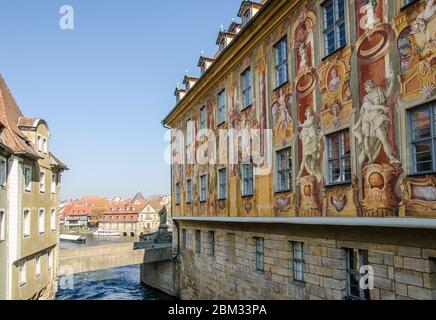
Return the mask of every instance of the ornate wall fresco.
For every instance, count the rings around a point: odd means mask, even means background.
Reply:
[[[294,216],[309,217],[319,216],[340,217],[436,217],[436,174],[412,175],[409,125],[407,113],[410,109],[436,99],[436,1],[428,0],[417,1],[407,6],[400,0],[357,0],[347,3],[347,20],[348,44],[325,58],[323,52],[323,44],[319,43],[323,35],[321,1],[302,1],[297,10],[282,19],[273,32],[267,35],[216,84],[210,92],[206,92],[203,99],[184,114],[178,126],[186,132],[186,121],[191,118],[195,123],[193,133],[200,127],[198,113],[200,106],[206,105],[208,129],[272,129],[271,149],[274,156],[269,163],[266,159],[259,167],[271,169],[271,173],[254,178],[255,191],[252,197],[241,197],[242,181],[241,165],[232,164],[226,165],[218,164],[173,166],[173,187],[179,182],[184,200],[186,179],[193,178],[193,204],[183,203],[174,211],[182,215],[255,217],[262,216],[290,217]],[[352,176],[351,182],[335,185],[327,185],[327,138],[330,134],[348,131],[350,141]],[[292,148],[293,191],[276,193],[275,172],[276,168],[275,151]],[[284,37],[288,38],[289,81],[275,89],[274,45]],[[241,108],[241,74],[249,65],[252,71],[253,105],[245,110]],[[228,117],[223,124],[216,124],[217,94],[222,88],[226,88]],[[217,169],[227,167],[228,177],[228,196],[226,200],[217,200]],[[208,173],[208,202],[199,202],[199,176]],[[260,141],[260,157],[269,152],[264,132],[260,130],[260,135],[247,142],[253,144]],[[187,146],[187,161],[194,158],[201,143],[194,138]],[[213,149],[213,144],[209,144],[207,151],[208,156],[216,154],[223,159],[229,158],[229,149]],[[236,153],[239,161],[252,159],[243,159],[242,141],[238,141]],[[225,139],[217,136],[217,145],[226,144]]]

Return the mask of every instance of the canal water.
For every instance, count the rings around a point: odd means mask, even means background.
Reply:
[[[172,298],[164,294],[153,289],[140,284],[140,267],[139,266],[132,266],[87,273],[78,274],[70,279],[62,276],[59,280],[59,287],[56,299],[59,300],[172,300]],[[77,247],[90,246],[107,245],[113,243],[124,243],[138,241],[134,238],[105,238],[95,237],[92,235],[88,235],[86,244],[79,244],[64,242],[60,242],[60,249],[77,248]]]

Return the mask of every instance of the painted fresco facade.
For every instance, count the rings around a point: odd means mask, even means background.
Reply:
[[[215,56],[214,62],[191,89],[184,90],[175,107],[164,121],[170,127],[185,132],[185,140],[181,145],[173,134],[173,163],[172,169],[173,217],[190,230],[189,220],[208,222],[208,218],[219,218],[221,229],[234,218],[268,218],[268,223],[274,223],[274,218],[336,218],[362,219],[369,218],[426,219],[430,225],[436,216],[436,5],[432,0],[414,1],[359,0],[355,1],[272,1],[263,1],[263,6],[246,27],[234,35],[229,45]],[[260,162],[256,163],[254,171],[254,193],[244,196],[243,163],[247,163],[238,145],[238,164],[226,164],[230,156],[220,135],[216,147],[207,136],[195,135],[202,126],[216,134],[222,129],[262,129],[250,139],[252,145],[260,141]],[[279,82],[277,47],[282,44],[286,49],[284,62],[289,77]],[[245,89],[242,76],[246,70],[250,70],[251,105],[245,106]],[[219,92],[225,92],[226,115],[224,121],[219,121]],[[331,3],[336,11],[342,12],[330,27],[326,10]],[[197,164],[202,155],[215,155],[219,164]],[[225,195],[220,198],[220,169],[226,176]],[[289,178],[279,182],[283,155],[286,155],[285,171]],[[201,198],[202,180],[207,177],[207,198]],[[206,108],[206,128],[200,112]],[[333,43],[328,38],[331,27],[335,36]],[[244,1],[240,9],[253,4],[249,1]]]

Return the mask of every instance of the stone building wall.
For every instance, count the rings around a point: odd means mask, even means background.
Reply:
[[[318,228],[313,232],[306,232],[301,229],[289,227],[287,232],[273,233],[262,230],[232,229],[214,226],[194,225],[187,225],[182,227],[187,230],[187,248],[180,253],[180,295],[183,300],[200,299],[249,299],[314,300],[318,299],[337,300],[347,299],[347,270],[346,249],[357,249],[368,250],[368,263],[374,270],[374,289],[370,291],[370,300],[396,300],[410,299],[427,300],[436,299],[436,250],[412,241],[407,245],[391,244],[407,242],[410,238],[404,238],[401,242],[402,230],[379,229],[375,228],[368,230],[342,227],[344,232],[333,235],[337,230],[329,234],[322,228]],[[293,270],[291,241],[305,242],[305,265],[304,284],[293,281]],[[264,237],[264,273],[257,272],[255,266],[255,237]],[[210,256],[210,246],[207,235],[210,230],[215,231],[215,257]],[[201,230],[202,237],[201,254],[195,252],[195,230]],[[235,234],[235,257],[231,256],[227,239],[228,233]],[[435,244],[433,235],[424,233],[422,238]],[[379,241],[375,235],[386,235],[387,241]],[[420,230],[407,232],[418,235]],[[370,242],[368,238],[375,238]]]
[[[146,264],[142,264],[140,272],[141,278],[141,283],[151,287],[159,290],[169,295],[174,296],[178,296],[176,274],[175,270],[176,266],[174,261],[166,261],[162,262],[158,262]]]

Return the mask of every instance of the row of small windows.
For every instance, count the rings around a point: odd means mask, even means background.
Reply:
[[[32,167],[28,166],[24,166],[23,172],[24,178],[24,188],[26,192],[31,192],[32,190]],[[46,191],[46,175],[45,171],[41,170],[40,169],[39,176],[39,189],[40,193],[45,193]],[[52,173],[51,186],[51,193],[55,195],[57,187],[58,180],[58,176],[54,173]]]
[[[362,288],[360,284],[364,275],[363,268],[368,265],[368,251],[355,249],[344,249],[344,253],[347,263],[347,295],[348,299],[357,300],[369,300],[369,291]],[[292,254],[290,261],[293,272],[292,278],[296,282],[305,283],[305,244],[302,242],[294,241],[290,243],[290,251]],[[261,237],[253,237],[255,261],[254,270],[260,273],[264,273],[265,269],[265,239]],[[226,233],[226,240],[227,244],[226,249],[226,261],[236,264],[236,234],[232,233]],[[216,235],[214,231],[207,231],[208,257],[215,257],[216,253]],[[199,256],[202,252],[202,230],[195,230],[195,253]],[[188,249],[187,238],[187,229],[181,229],[181,250],[184,251]]]
[[[39,277],[40,276],[42,272],[41,261],[43,256],[47,256],[47,271],[51,271],[53,268],[54,261],[52,260],[54,259],[53,250],[49,250],[46,255],[38,255],[35,259],[35,277]],[[28,262],[23,262],[18,265],[18,281],[20,286],[22,286],[26,285],[27,281],[27,268]]]
[[[436,101],[422,106],[415,108],[408,112],[409,130],[410,134],[411,174],[416,175],[434,173],[436,172]],[[348,130],[346,130],[326,136],[327,150],[327,177],[328,185],[346,184],[352,181],[350,134]],[[292,187],[293,175],[292,170],[293,164],[292,149],[288,148],[276,152],[276,170],[275,174],[276,184],[276,192],[288,192],[292,191]],[[246,197],[254,195],[254,166],[251,164],[242,164],[241,169],[242,185],[241,196]],[[218,199],[223,200],[227,198],[227,192],[228,176],[226,167],[218,170]],[[200,201],[203,202],[207,201],[207,174],[200,176]],[[192,180],[188,179],[186,185],[186,201],[188,204],[192,202]],[[180,204],[180,184],[176,184],[176,204]]]
[[[31,225],[32,217],[31,210],[26,209],[23,213],[23,237],[27,238],[31,236]],[[44,234],[46,230],[46,226],[45,211],[44,209],[40,209],[39,211],[38,209],[38,232],[40,235]],[[50,229],[52,232],[56,230],[57,226],[57,220],[56,211],[55,209],[51,209],[50,214]]]

